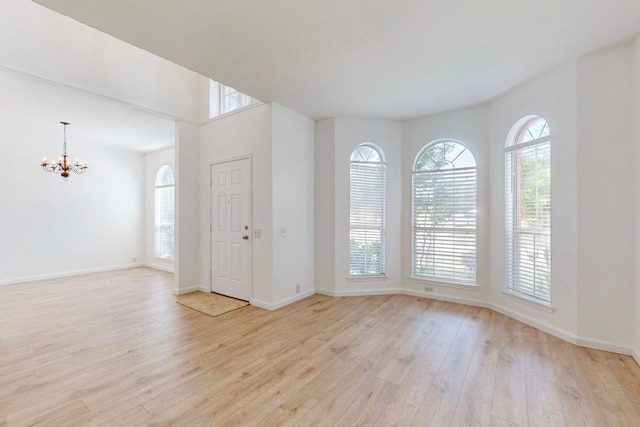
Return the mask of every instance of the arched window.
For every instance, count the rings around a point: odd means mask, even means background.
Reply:
[[[505,190],[506,238],[505,250],[506,260],[506,283],[509,290],[524,294],[546,303],[550,303],[551,293],[551,203],[550,180],[550,127],[544,118],[529,115],[515,124],[506,142],[505,155],[505,176],[506,186]]]
[[[382,275],[386,273],[386,217],[386,165],[382,151],[373,144],[366,143],[360,145],[352,152],[350,160],[350,275]]]
[[[174,204],[175,196],[175,188],[174,175],[172,170],[169,166],[165,165],[160,167],[156,175],[155,184],[155,227],[154,252],[156,257],[169,259],[173,259],[174,255],[174,218],[175,208]]]
[[[476,282],[476,195],[477,191],[476,164],[473,154],[461,143],[453,140],[439,140],[426,146],[416,157],[412,175],[412,231],[413,237],[412,252],[413,276],[472,284]]]

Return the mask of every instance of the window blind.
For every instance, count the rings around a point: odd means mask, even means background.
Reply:
[[[156,187],[155,192],[155,257],[173,259],[174,253],[174,214],[175,210],[174,201],[175,196],[174,186]]]
[[[466,282],[475,282],[476,257],[476,167],[447,169],[413,172],[413,181],[413,272],[414,276],[422,276]]]
[[[551,300],[551,243],[550,239],[551,225],[550,168],[550,146],[549,137],[538,142],[534,141],[528,145],[521,147],[517,145],[508,148],[505,156],[506,196],[506,261],[507,287],[512,290],[523,293],[546,302]]]
[[[352,161],[350,165],[350,275],[385,274],[386,263],[385,244],[386,232],[385,228],[386,180],[386,165],[381,162],[358,162]]]

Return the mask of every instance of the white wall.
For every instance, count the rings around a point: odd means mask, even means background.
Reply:
[[[166,165],[170,167],[175,175],[176,171],[175,166],[175,147],[172,147],[145,154],[145,224],[144,257],[142,261],[148,266],[169,271],[174,271],[174,260],[155,257],[155,180],[157,172],[161,166]]]
[[[490,245],[491,249],[490,300],[501,311],[534,324],[555,334],[575,341],[577,330],[577,296],[578,290],[576,253],[577,249],[576,162],[576,63],[570,63],[565,66],[537,78],[511,91],[490,104],[490,193]],[[551,129],[552,263],[552,296],[553,313],[546,312],[523,301],[511,299],[501,292],[505,287],[504,243],[505,239],[504,204],[504,151],[507,135],[514,124],[520,119],[529,115],[539,115],[547,120]]]
[[[88,160],[90,168],[82,175],[72,174],[66,182],[58,175],[42,171],[38,164],[43,156],[51,157],[58,155],[62,147],[52,143],[51,135],[34,134],[20,130],[13,134],[7,132],[8,125],[0,131],[0,157],[10,160],[5,164],[5,178],[0,181],[0,237],[0,284],[129,266],[143,259],[144,207],[144,155],[93,147],[89,144],[74,143],[69,145],[69,154]],[[61,130],[55,126],[55,133]]]
[[[489,153],[488,106],[480,106],[405,122],[403,127],[402,172],[403,215],[402,220],[402,277],[404,288],[414,294],[437,297],[445,297],[452,300],[463,301],[487,300],[489,293],[489,211],[489,178],[490,164]],[[427,144],[442,138],[458,140],[468,147],[475,157],[477,166],[477,201],[478,205],[477,224],[476,281],[477,287],[463,286],[450,286],[446,283],[411,278],[412,270],[411,262],[412,256],[411,252],[412,238],[411,234],[412,206],[411,184],[412,180],[411,172],[417,155]],[[425,285],[433,288],[434,292],[428,294],[424,292]]]
[[[176,176],[175,197],[176,208],[175,217],[174,264],[176,287],[174,291],[178,294],[185,293],[198,289],[202,284],[199,274],[201,260],[199,252],[202,233],[199,227],[199,189],[201,184],[199,180],[199,150],[200,128],[183,122],[176,122],[175,178]]]
[[[316,276],[317,281],[316,288],[321,292],[333,295],[359,295],[377,293],[399,292],[401,285],[401,243],[400,239],[401,215],[401,168],[402,126],[400,122],[384,120],[337,118],[321,122],[316,135],[322,138],[316,142],[316,175],[317,185],[316,204],[319,209],[316,213],[316,237],[319,241],[316,256],[316,268],[323,271]],[[351,154],[356,147],[364,142],[370,142],[381,148],[387,161],[387,253],[386,278],[349,278],[349,260],[350,160]]]
[[[634,170],[633,111],[632,46],[625,46],[588,55],[579,59],[577,76],[578,148],[577,154],[578,176],[578,331],[581,338],[587,341],[601,342],[623,347],[631,345],[635,318],[634,283],[634,220],[633,216]]]
[[[210,165],[215,162],[247,155],[252,155],[252,227],[261,229],[261,238],[252,238],[252,261],[253,265],[252,278],[253,283],[252,302],[270,304],[273,300],[272,284],[273,272],[272,260],[273,238],[271,145],[271,104],[259,104],[254,106],[213,119],[200,128],[200,136],[198,162],[199,176],[198,175],[199,188],[197,208],[199,217],[199,231],[200,239],[198,255],[199,265],[199,282],[202,287],[210,289],[209,271],[210,267],[210,240],[209,235],[210,213]]]
[[[314,280],[316,289],[322,289],[331,293],[335,291],[335,257],[332,255],[335,247],[335,229],[336,225],[335,208],[335,118],[315,121],[315,149],[314,156],[315,178],[315,223],[314,227],[315,247],[315,253],[314,257],[315,271]]]
[[[273,236],[273,292],[271,305],[280,306],[297,299],[314,293],[314,150],[314,121],[306,117],[285,108],[272,102],[272,176]],[[286,236],[281,235],[284,227]],[[295,291],[298,284],[300,291]]]

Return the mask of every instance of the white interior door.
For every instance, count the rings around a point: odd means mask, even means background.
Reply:
[[[251,299],[251,226],[250,221],[251,203],[251,165],[250,158],[212,164],[211,172],[211,291],[247,301]]]

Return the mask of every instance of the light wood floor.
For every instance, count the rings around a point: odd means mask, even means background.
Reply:
[[[629,357],[577,347],[489,310],[402,295],[336,298],[317,295],[274,312],[249,306],[213,319],[176,303],[170,274],[142,268],[56,280],[0,287],[0,425],[73,425],[156,426],[198,425],[331,426],[468,426],[472,425],[505,426],[636,426],[640,425],[640,367]]]

